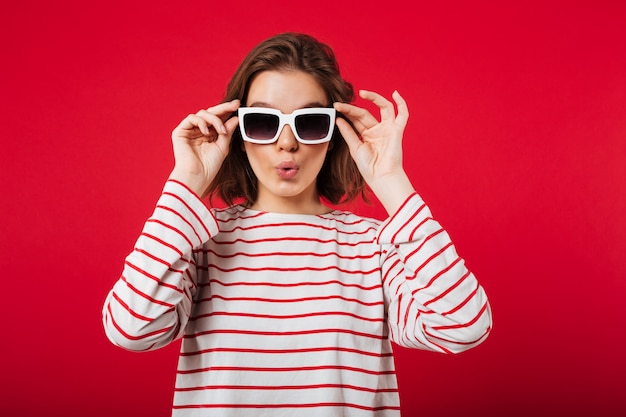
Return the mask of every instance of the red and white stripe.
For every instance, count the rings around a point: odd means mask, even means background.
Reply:
[[[257,416],[270,415],[327,416],[398,416],[400,409],[391,342],[404,346],[450,353],[462,352],[484,341],[491,327],[490,309],[484,291],[455,250],[447,234],[433,218],[418,194],[412,195],[396,213],[383,223],[338,210],[320,216],[265,213],[238,206],[211,211],[183,184],[169,180],[151,218],[146,223],[133,252],[127,257],[122,275],[108,296],[103,312],[105,331],[113,343],[134,351],[155,349],[182,337],[173,409],[173,416]]]

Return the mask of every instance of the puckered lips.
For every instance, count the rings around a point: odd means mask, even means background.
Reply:
[[[299,170],[299,166],[293,161],[283,161],[275,167],[278,176],[283,179],[289,179],[293,178],[297,174]]]

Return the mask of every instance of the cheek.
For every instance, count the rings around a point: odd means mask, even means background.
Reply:
[[[309,166],[310,166],[318,171],[321,169],[327,156],[328,148],[327,146],[324,146],[323,149],[316,149],[308,154],[306,158],[309,162]],[[319,144],[314,146],[320,146]]]
[[[251,144],[247,142],[244,142],[243,147],[244,152],[250,164],[254,171],[263,166],[262,165],[263,161],[269,161],[270,159],[264,156],[264,152],[262,147],[263,145],[259,145]]]

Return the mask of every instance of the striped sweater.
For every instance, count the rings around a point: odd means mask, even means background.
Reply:
[[[400,409],[391,342],[408,347],[455,354],[483,342],[491,327],[491,316],[486,295],[455,249],[447,233],[434,219],[418,194],[411,195],[394,215],[382,222],[338,210],[322,215],[279,214],[256,211],[238,205],[225,209],[207,209],[203,202],[180,182],[168,181],[152,215],[147,221],[132,253],[127,257],[122,275],[107,297],[103,311],[103,323],[108,338],[115,344],[132,351],[154,350],[182,337],[172,415],[178,417],[207,416],[399,416]]]

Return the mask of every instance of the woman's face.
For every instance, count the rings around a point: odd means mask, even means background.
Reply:
[[[244,148],[251,166],[258,179],[258,196],[251,208],[264,211],[290,213],[319,214],[329,210],[320,203],[316,183],[316,178],[324,162],[329,146],[329,142],[318,144],[302,144],[297,141],[289,125],[285,125],[276,142],[269,144],[257,144],[244,141]],[[330,105],[329,101],[324,90],[312,76],[300,71],[264,71],[255,76],[250,86],[246,106],[251,107],[267,107],[280,110],[283,114],[289,114],[295,110],[310,107],[326,107]]]

